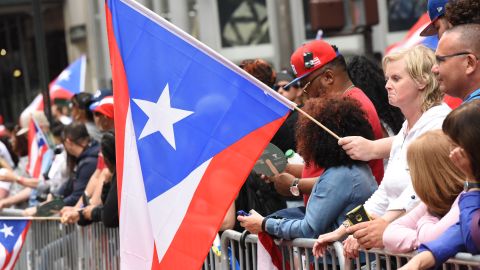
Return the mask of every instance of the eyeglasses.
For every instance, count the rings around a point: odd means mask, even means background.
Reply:
[[[442,56],[440,55],[435,55],[437,65],[439,65],[444,62],[449,58],[460,56],[467,55],[471,54],[475,56],[475,57],[478,61],[478,57],[476,56],[473,53],[466,51],[462,52],[460,52],[452,54]]]
[[[282,88],[286,91],[289,91],[292,85],[288,85],[284,84],[286,85],[275,85],[274,84],[273,89],[278,92],[279,89]]]
[[[323,75],[326,71],[327,70],[324,70],[312,79],[306,83],[305,84],[301,83],[302,90],[304,93],[308,93],[307,90],[308,86],[313,82],[319,77]]]

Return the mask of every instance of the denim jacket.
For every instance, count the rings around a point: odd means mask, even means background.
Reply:
[[[276,237],[289,240],[296,238],[311,238],[318,237],[318,235],[332,231],[339,227],[345,219],[345,214],[357,206],[364,203],[378,187],[370,169],[365,163],[361,165],[354,165],[349,168],[345,166],[333,167],[326,169],[315,184],[309,199],[303,219],[269,218],[266,220],[265,227],[266,232]]]

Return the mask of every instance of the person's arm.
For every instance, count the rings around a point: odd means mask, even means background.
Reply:
[[[345,209],[347,197],[352,193],[347,189],[352,188],[350,184],[341,189],[342,184],[346,183],[345,178],[351,176],[343,173],[343,172],[331,174],[326,171],[320,178],[316,184],[312,192],[306,209],[306,213],[304,219],[280,219],[270,218],[266,220],[265,225],[266,232],[277,237],[285,239],[304,238],[314,237],[327,231],[327,230],[342,212]]]
[[[422,203],[415,208],[404,216],[396,220],[387,226],[383,234],[383,242],[385,249],[395,253],[399,253],[408,252],[413,250],[417,248],[419,244],[419,239],[417,236],[417,223],[423,216],[428,214],[426,205]]]
[[[101,219],[105,227],[118,227],[119,225],[118,205],[117,188],[117,183],[116,176],[115,173],[112,177],[110,189],[108,193],[107,197],[102,207],[101,215]]]
[[[359,136],[347,136],[339,139],[338,143],[346,152],[352,159],[366,161],[388,158],[389,156],[392,145],[394,138],[393,136],[376,140],[369,140]]]
[[[428,242],[434,240],[449,228],[453,225],[458,222],[459,218],[458,197],[452,206],[451,210],[443,217],[439,220],[435,217],[428,213],[420,219],[417,223],[417,228],[418,242],[423,243]]]
[[[298,178],[301,178],[302,172],[304,168],[304,164],[287,164],[287,165],[284,172],[288,173]]]
[[[290,193],[290,188],[293,182],[296,177],[290,174],[286,173],[281,173],[271,178],[274,184],[275,189],[280,195],[287,196],[292,196],[291,191]],[[318,178],[299,178],[298,188],[302,194],[310,194],[315,183]]]
[[[84,191],[87,196],[91,197],[96,187],[99,180],[99,177],[102,171],[97,168],[94,172],[90,178]],[[80,196],[80,197],[75,205],[75,207],[79,208],[83,206],[84,205],[82,196]]]
[[[112,177],[112,173],[110,172],[108,168],[103,168],[98,178],[95,183],[93,192],[88,194],[92,194],[90,202],[95,205],[99,205],[102,204],[102,199],[101,197],[104,184],[110,182]]]
[[[22,189],[21,191],[14,195],[1,200],[0,201],[0,209],[5,208],[7,208],[11,206],[28,200],[31,192],[31,189],[27,187],[27,188]]]
[[[406,264],[400,268],[398,269],[401,270],[417,270],[426,269],[430,268],[435,265],[435,259],[432,253],[428,251],[424,251],[416,255]]]
[[[66,206],[72,206],[76,204],[84,192],[88,182],[90,178],[94,172],[96,168],[96,162],[87,162],[78,168],[76,180],[75,178],[73,184],[73,192],[63,199]]]
[[[463,241],[462,236],[460,224],[456,223],[436,239],[432,241],[425,243],[421,244],[419,248],[419,252],[429,251],[433,255],[435,268],[438,268],[443,263],[453,256],[457,253],[465,250]]]
[[[224,231],[228,229],[233,229],[235,225],[235,204],[233,201],[232,203],[227,211],[227,212],[222,223],[220,228],[219,231]]]

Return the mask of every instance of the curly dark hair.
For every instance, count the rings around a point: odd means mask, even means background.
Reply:
[[[469,24],[473,23],[480,24],[480,2],[477,0],[451,0],[446,4],[445,15],[448,21],[454,26],[464,24]]]
[[[319,121],[340,137],[347,136],[361,136],[368,139],[374,139],[373,132],[364,112],[360,108],[360,103],[352,98],[337,96],[336,97],[318,98],[313,98],[308,100],[303,108],[307,113]],[[365,163],[362,161],[352,160],[338,144],[336,139],[312,121],[300,114],[297,123],[297,129],[296,133],[297,143],[297,150],[304,159],[307,165],[315,164],[320,167],[351,166],[351,165]]]
[[[387,92],[385,88],[385,82],[384,73],[380,66],[365,56],[353,56],[348,63],[348,72],[352,82],[366,94],[372,102],[379,116],[379,118],[391,128],[396,135],[401,128],[404,121],[404,117],[400,109],[389,104]]]
[[[276,79],[276,73],[273,68],[271,64],[269,64],[266,60],[260,59],[245,59],[240,63],[239,67],[241,68],[262,82],[268,86],[273,87],[275,83]]]

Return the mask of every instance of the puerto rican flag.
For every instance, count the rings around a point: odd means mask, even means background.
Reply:
[[[437,35],[426,37],[420,36],[420,34],[430,22],[430,19],[427,13],[426,13],[420,17],[418,21],[414,24],[402,41],[396,43],[390,46],[386,50],[386,54],[396,51],[400,49],[405,49],[413,47],[419,44],[422,44],[434,50],[435,50],[438,44],[438,39]]]
[[[59,76],[52,81],[49,85],[49,90],[50,98],[53,102],[54,99],[64,99],[69,100],[74,94],[79,93],[84,91],[85,80],[86,62],[86,56],[82,55],[59,74]],[[38,94],[32,102],[27,107],[22,113],[22,115],[30,113],[34,111],[39,111],[43,110],[44,106],[42,94]]]
[[[24,242],[25,242],[26,237],[31,221],[25,220],[0,220],[0,269],[14,269],[15,264]]]
[[[133,0],[107,0],[106,13],[115,103],[117,163],[120,215],[120,244],[121,268],[129,269],[199,269],[209,250],[225,214],[257,159],[288,115],[294,104],[261,83],[220,55]]]
[[[38,125],[32,116],[32,118],[30,121],[28,133],[28,158],[27,171],[31,177],[36,178],[40,177],[43,158],[45,154],[49,148],[48,142],[43,132]]]

